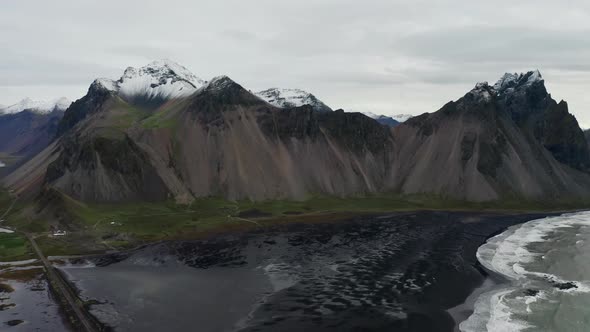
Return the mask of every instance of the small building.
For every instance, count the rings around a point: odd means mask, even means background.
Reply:
[[[68,233],[64,230],[57,230],[53,232],[53,236],[66,236],[67,234]]]

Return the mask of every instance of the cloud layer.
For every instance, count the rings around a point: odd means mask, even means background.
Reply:
[[[432,112],[450,100],[461,96],[479,81],[494,81],[504,73],[540,69],[554,98],[567,100],[572,111],[584,126],[590,127],[590,95],[585,93],[590,83],[590,4],[586,1],[570,1],[567,6],[560,2],[520,1],[401,1],[301,0],[294,2],[262,0],[250,1],[111,1],[41,1],[3,0],[0,9],[0,104],[10,104],[26,96],[47,100],[63,95],[73,99],[80,97],[94,78],[103,76],[117,78],[127,66],[140,66],[159,58],[169,58],[183,64],[204,79],[225,73],[251,90],[273,87],[291,87],[309,90],[333,107],[388,114]]]

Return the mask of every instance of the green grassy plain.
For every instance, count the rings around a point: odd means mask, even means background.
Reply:
[[[0,233],[0,261],[13,261],[29,259],[33,257],[33,255],[27,240],[21,235],[14,233]]]
[[[248,200],[234,201],[213,197],[195,199],[190,205],[180,205],[170,201],[153,203],[145,202],[117,204],[85,204],[60,193],[62,198],[60,208],[61,215],[67,215],[67,222],[59,222],[71,231],[64,237],[53,237],[49,235],[51,218],[42,213],[34,214],[35,208],[21,202],[8,217],[7,223],[22,231],[36,234],[38,243],[47,255],[60,255],[96,253],[112,250],[120,250],[163,240],[195,239],[230,231],[242,231],[255,228],[297,222],[334,222],[359,216],[421,210],[516,212],[547,212],[579,209],[590,206],[589,202],[558,201],[546,202],[534,202],[515,199],[482,203],[468,202],[427,195],[375,195],[356,197],[311,196],[302,201],[281,200],[253,202]],[[10,203],[10,197],[5,193],[0,193],[0,209]]]

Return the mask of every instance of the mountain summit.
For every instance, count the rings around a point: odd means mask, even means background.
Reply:
[[[257,92],[256,95],[270,104],[280,108],[301,107],[299,106],[307,105],[311,106],[315,110],[321,112],[328,112],[333,110],[312,94],[300,89],[292,89],[272,88],[263,91]]]
[[[534,70],[526,73],[505,73],[493,86],[499,95],[500,94],[505,92],[510,93],[514,91],[514,89],[524,87],[529,87],[535,84],[543,84],[544,80],[541,74],[538,70]]]
[[[123,99],[136,101],[143,100],[144,102],[153,101],[161,101],[189,96],[207,83],[193,74],[185,67],[169,60],[158,60],[140,68],[128,67],[121,78],[116,81],[108,79],[102,78],[96,80],[95,84],[102,86],[106,90],[118,93]]]

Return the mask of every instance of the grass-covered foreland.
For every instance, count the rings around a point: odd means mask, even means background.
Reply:
[[[33,203],[18,202],[6,219],[7,224],[21,231],[35,234],[39,244],[47,255],[63,255],[100,252],[130,248],[139,245],[164,240],[195,239],[221,232],[248,230],[254,228],[296,222],[326,222],[347,219],[362,215],[421,210],[445,210],[527,212],[551,211],[580,209],[590,206],[588,202],[561,201],[537,202],[514,199],[490,202],[468,202],[428,195],[372,195],[356,197],[311,196],[301,201],[281,200],[254,202],[249,200],[231,201],[216,197],[198,198],[188,205],[180,205],[170,201],[153,203],[147,202],[112,204],[86,204],[59,193],[60,199],[57,209],[41,209]],[[63,237],[52,237],[49,230],[57,228],[68,230],[68,235]],[[0,210],[11,202],[11,196],[4,192],[0,196]]]

